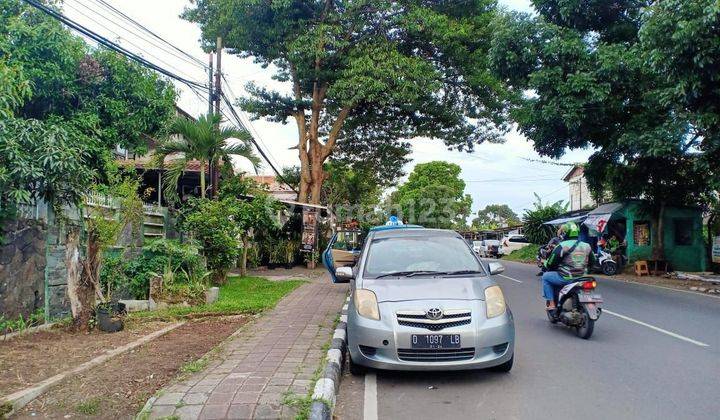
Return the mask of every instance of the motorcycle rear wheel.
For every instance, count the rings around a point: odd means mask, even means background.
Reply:
[[[577,336],[583,339],[588,339],[591,337],[594,330],[594,320],[590,319],[590,318],[585,308],[582,309],[583,323],[581,326],[575,328]]]
[[[613,261],[605,261],[601,266],[601,270],[605,275],[612,276],[616,274],[617,274],[617,264]]]

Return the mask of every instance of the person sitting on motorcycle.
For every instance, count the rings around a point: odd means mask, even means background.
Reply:
[[[564,240],[559,244],[555,248],[546,262],[547,271],[542,275],[543,287],[543,296],[546,301],[547,310],[554,310],[556,307],[555,296],[555,288],[564,286],[570,282],[575,278],[586,274],[588,267],[592,267],[595,262],[595,255],[592,251],[592,247],[587,243],[579,240],[579,227],[573,222],[568,222],[563,226]]]

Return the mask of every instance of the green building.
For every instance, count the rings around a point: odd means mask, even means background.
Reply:
[[[653,217],[642,207],[643,202],[638,200],[603,204],[588,213],[584,224],[590,228],[590,236],[599,231],[625,240],[627,244],[626,254],[630,263],[640,260],[649,260],[653,258],[652,251],[657,227]],[[663,222],[664,233],[663,238],[665,258],[670,265],[670,269],[681,271],[708,271],[707,253],[704,242],[703,233],[702,211],[698,208],[690,207],[679,207],[667,206],[664,211]]]

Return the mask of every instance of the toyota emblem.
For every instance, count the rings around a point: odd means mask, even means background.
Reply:
[[[437,308],[431,308],[426,311],[426,318],[433,320],[437,320],[442,318],[443,316],[443,312],[441,309]]]

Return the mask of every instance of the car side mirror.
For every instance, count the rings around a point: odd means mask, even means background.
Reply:
[[[346,281],[350,281],[354,277],[352,268],[350,267],[338,267],[335,272],[335,275],[338,280],[348,282]]]
[[[503,265],[499,263],[495,262],[490,262],[488,265],[488,269],[491,275],[494,275],[502,273],[506,270],[505,269]]]

